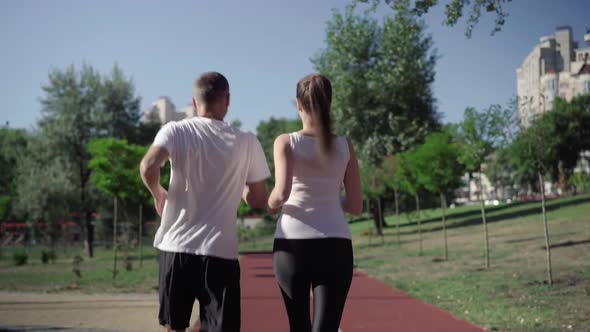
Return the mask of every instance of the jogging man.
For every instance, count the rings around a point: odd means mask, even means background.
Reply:
[[[159,315],[160,324],[173,331],[183,331],[189,327],[192,308],[195,298],[199,301],[201,331],[213,332],[240,331],[240,273],[236,224],[236,212],[242,197],[249,206],[256,208],[266,208],[267,197],[264,180],[271,175],[261,146],[255,135],[237,129],[223,121],[230,103],[229,83],[221,73],[209,72],[201,75],[194,83],[193,101],[198,117],[168,123],[162,127],[140,165],[140,172],[144,183],[153,196],[157,212],[161,217],[161,224],[155,236],[154,246],[160,250],[159,281],[160,310]],[[171,175],[168,193],[160,184],[160,168],[168,158],[171,163]]]

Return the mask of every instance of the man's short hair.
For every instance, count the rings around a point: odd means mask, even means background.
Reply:
[[[193,95],[198,103],[204,105],[213,105],[229,95],[229,84],[226,78],[221,74],[217,72],[207,72],[200,75],[195,81],[193,89]]]

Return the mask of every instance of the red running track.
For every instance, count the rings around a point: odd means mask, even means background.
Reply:
[[[406,294],[360,272],[355,270],[351,287],[345,308],[341,324],[342,332],[374,331],[379,332],[399,331],[408,332],[418,331],[457,332],[485,331],[470,323],[461,320],[442,310],[413,298]],[[241,284],[242,332],[277,332],[288,331],[288,321],[279,289],[274,277],[272,266],[272,256],[269,252],[268,253],[246,254],[240,257],[241,273]]]

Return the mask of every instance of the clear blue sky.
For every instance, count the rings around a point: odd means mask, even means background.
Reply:
[[[63,68],[72,63],[79,65],[86,61],[105,74],[116,61],[134,81],[144,109],[161,95],[168,95],[179,108],[190,102],[192,81],[198,73],[210,70],[220,71],[228,77],[232,92],[232,104],[228,119],[240,118],[247,129],[254,130],[258,122],[271,117],[292,117],[296,114],[292,103],[296,81],[314,69],[308,59],[324,46],[325,23],[331,16],[331,8],[344,8],[349,1],[340,0],[262,1],[257,0],[237,1],[49,1],[5,0],[0,3],[0,123],[10,122],[12,127],[32,127],[40,116],[38,99],[42,94],[41,86],[46,82],[48,72],[53,68]],[[574,29],[575,39],[581,41],[586,26],[590,26],[590,0],[515,0],[506,6],[511,14],[503,31],[491,37],[492,18],[484,19],[476,28],[472,39],[464,38],[464,24],[451,28],[442,26],[443,17],[441,5],[424,17],[440,55],[434,89],[438,107],[446,122],[459,121],[466,106],[485,107],[494,103],[505,103],[516,94],[515,70],[542,36],[553,33],[556,26],[569,25]]]

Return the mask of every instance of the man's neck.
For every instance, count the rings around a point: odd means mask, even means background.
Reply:
[[[205,112],[201,114],[198,116],[205,118],[207,118],[215,120],[222,121],[224,120],[223,117],[221,117],[213,113],[209,112]]]

